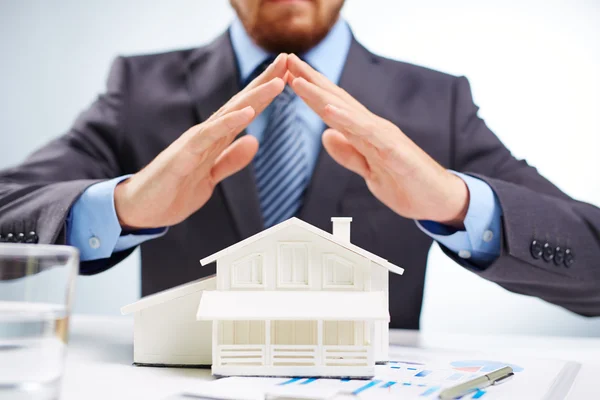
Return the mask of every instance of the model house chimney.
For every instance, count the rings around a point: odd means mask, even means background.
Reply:
[[[352,217],[332,217],[331,219],[333,226],[332,234],[341,241],[350,242],[351,228]]]

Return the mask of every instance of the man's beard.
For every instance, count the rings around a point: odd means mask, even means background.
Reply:
[[[288,15],[282,15],[276,21],[257,18],[253,26],[246,26],[248,33],[258,45],[267,51],[275,54],[284,53],[304,54],[323,40],[338,19],[343,2],[342,2],[337,10],[333,10],[327,15],[313,15],[313,23],[309,26],[289,26],[293,18],[293,11]]]
[[[275,31],[271,28],[266,28],[258,26],[254,28],[250,35],[257,43],[261,47],[272,54],[285,53],[304,54],[319,43],[328,33],[329,25],[324,25],[317,30],[311,31],[298,29],[296,32],[290,32],[288,27],[282,27],[281,33]]]

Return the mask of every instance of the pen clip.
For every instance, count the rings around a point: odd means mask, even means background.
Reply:
[[[501,377],[496,380],[492,382],[492,385],[498,385],[503,383],[509,380],[513,377],[514,377],[514,372],[511,372],[505,376]]]

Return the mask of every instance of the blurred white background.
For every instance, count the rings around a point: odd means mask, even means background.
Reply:
[[[348,0],[343,12],[358,39],[373,52],[469,78],[482,116],[517,157],[524,157],[563,190],[581,200],[600,205],[600,159],[597,155],[600,143],[600,3],[596,0],[453,0]],[[130,55],[203,45],[227,28],[233,14],[226,0],[172,0],[168,1],[122,0],[0,0],[0,169],[18,163],[28,154],[54,137],[66,131],[78,113],[102,91],[111,60],[118,54]],[[600,318],[586,319],[535,299],[510,293],[493,284],[478,278],[454,264],[434,246],[429,262],[422,325],[423,330],[462,332],[600,336]],[[136,300],[140,291],[140,256],[137,252],[123,263],[101,275],[78,278],[76,312],[117,315],[120,307]]]

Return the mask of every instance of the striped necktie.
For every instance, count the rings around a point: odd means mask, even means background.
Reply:
[[[302,204],[303,195],[308,181],[308,165],[302,129],[297,119],[297,111],[293,101],[295,95],[292,89],[286,85],[284,91],[274,99],[271,105],[271,114],[268,122],[257,154],[254,160],[254,167],[259,200],[265,228],[272,226],[296,215]]]

